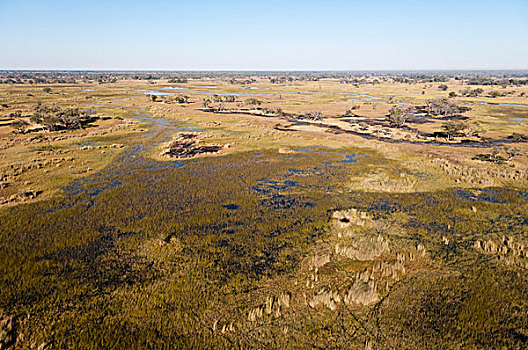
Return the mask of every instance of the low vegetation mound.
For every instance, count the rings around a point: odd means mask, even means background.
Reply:
[[[201,141],[200,134],[196,133],[180,133],[178,136],[167,144],[165,149],[161,153],[162,156],[170,158],[190,158],[200,154],[211,154],[218,153],[222,150],[230,147],[230,145],[200,144]]]

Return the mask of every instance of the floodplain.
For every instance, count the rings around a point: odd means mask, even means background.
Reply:
[[[528,74],[520,72],[340,73],[252,73],[0,72],[0,317],[3,346],[18,348],[191,348],[524,349],[528,344]]]

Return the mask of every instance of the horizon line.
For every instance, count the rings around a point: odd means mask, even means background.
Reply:
[[[250,72],[320,72],[327,73],[368,72],[480,72],[484,71],[491,72],[528,72],[528,68],[494,68],[490,69],[482,68],[470,68],[458,69],[454,68],[450,69],[359,69],[355,70],[349,69],[85,69],[81,68],[75,69],[63,69],[59,68],[47,69],[32,68],[30,69],[20,68],[14,69],[4,68],[0,68],[0,72],[164,72]]]

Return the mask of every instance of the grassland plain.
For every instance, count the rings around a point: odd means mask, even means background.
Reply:
[[[438,83],[367,82],[356,86],[329,79],[274,84],[259,75],[249,84],[230,83],[220,76],[175,84],[126,79],[110,84],[51,84],[51,92],[43,92],[44,85],[0,85],[1,122],[0,126],[1,196],[8,199],[0,209],[0,308],[2,312],[3,345],[24,348],[298,348],[438,349],[526,348],[528,340],[528,210],[526,144],[527,86],[484,87],[481,97],[455,97],[459,104],[470,108],[459,115],[484,126],[478,137],[461,135],[451,139],[433,134],[442,130],[443,117],[416,116],[400,128],[387,124],[388,109],[400,101],[419,107],[427,100],[467,88],[463,81],[449,79],[446,90],[438,89]],[[41,105],[96,109],[98,119],[77,130],[14,133],[14,119],[29,120],[38,100]],[[200,154],[187,159],[162,157],[162,146],[175,137],[198,133],[205,144],[230,145],[217,153]],[[505,146],[518,148],[514,158],[508,159]],[[511,93],[495,98],[485,96],[496,90]],[[309,111],[320,111],[322,118],[309,118]],[[234,102],[221,96],[235,96]]]

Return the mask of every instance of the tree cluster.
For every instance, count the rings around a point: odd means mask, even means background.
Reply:
[[[482,127],[479,122],[475,121],[449,120],[442,124],[442,127],[449,140],[453,137],[462,135],[468,137],[477,136],[485,130]]]
[[[477,97],[485,91],[481,88],[471,89],[472,88],[467,88],[465,89],[460,91],[461,96],[468,97]]]
[[[414,108],[409,105],[400,104],[402,105],[396,105],[390,108],[388,116],[387,114],[387,119],[391,126],[402,127],[407,120],[412,117],[414,113]]]
[[[69,108],[63,109],[57,106],[51,106],[37,105],[35,112],[30,118],[31,122],[41,124],[47,131],[71,130],[83,128],[88,124],[98,119],[98,117],[94,115],[97,112],[93,109],[89,109]]]
[[[456,103],[452,101],[447,98],[435,98],[426,100],[426,110],[429,115],[438,116],[452,116],[457,114],[461,112],[462,110]]]

